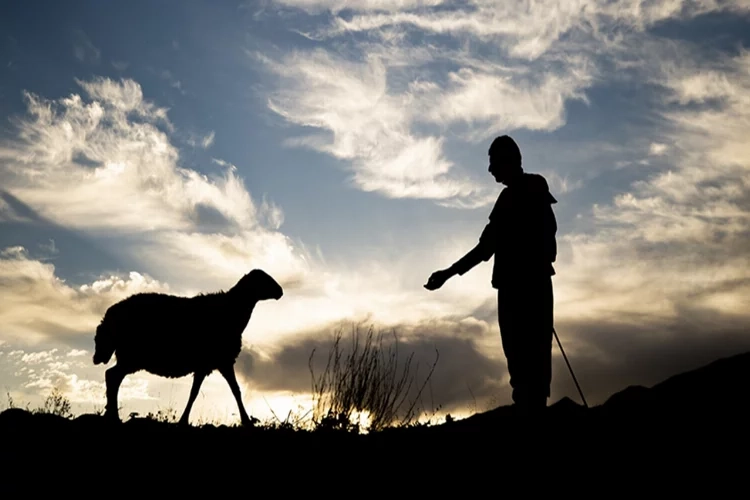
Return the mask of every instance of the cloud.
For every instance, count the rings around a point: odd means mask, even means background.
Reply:
[[[125,61],[112,61],[112,65],[116,70],[121,72],[126,70],[129,66],[131,64]]]
[[[667,316],[639,311],[616,310],[609,316],[600,313],[596,316],[576,315],[558,318],[556,329],[589,405],[601,404],[613,394],[635,384],[650,386],[679,373],[697,368],[719,358],[750,350],[750,338],[746,334],[747,314],[730,314],[684,302],[678,314]],[[418,401],[418,407],[429,413],[440,406],[440,413],[462,414],[468,411],[481,411],[511,402],[506,363],[498,331],[495,327],[495,312],[490,303],[465,316],[457,315],[443,319],[390,326],[398,335],[396,376],[406,375],[413,383],[406,400],[414,401],[434,362],[434,370]],[[352,351],[353,325],[347,322],[336,322],[314,331],[307,331],[267,348],[246,347],[238,359],[236,367],[250,394],[269,393],[305,394],[312,390],[313,377],[319,382],[333,348],[334,331],[343,332],[340,346],[343,362]],[[566,396],[580,402],[579,394],[557,344],[554,340],[552,347],[553,361],[552,402]],[[379,328],[376,323],[375,348],[385,355],[394,344],[390,328]],[[359,329],[360,350],[365,341],[366,327]],[[413,356],[410,370],[406,367],[409,356]],[[378,334],[383,335],[382,344],[378,345]]]
[[[86,34],[80,30],[75,30],[73,34],[74,40],[74,48],[73,52],[75,57],[81,62],[98,63],[101,57],[101,50],[94,46],[94,45]]]
[[[591,381],[589,400],[600,400],[631,383],[653,384],[675,373],[748,348],[742,328],[750,318],[745,306],[750,298],[750,257],[746,243],[750,232],[749,152],[744,132],[750,124],[750,59],[745,50],[730,59],[688,43],[655,38],[643,31],[665,19],[686,19],[725,9],[747,13],[747,3],[681,2],[582,3],[546,9],[540,2],[514,12],[504,4],[418,12],[369,13],[335,18],[332,25],[342,29],[321,29],[314,35],[319,40],[357,31],[375,33],[381,28],[406,25],[400,37],[385,29],[379,44],[353,36],[354,54],[366,53],[377,60],[385,74],[379,97],[409,96],[410,111],[392,115],[415,131],[415,124],[428,125],[490,124],[494,127],[552,130],[565,124],[563,111],[566,100],[585,97],[584,89],[608,77],[656,84],[664,98],[648,111],[659,127],[637,130],[641,151],[657,158],[619,162],[622,170],[649,164],[607,204],[595,204],[591,212],[591,226],[560,235],[560,253],[555,281],[557,321],[577,371],[583,371]],[[454,46],[430,45],[434,58],[407,47],[419,29],[425,40],[433,41],[424,32],[465,38],[468,47],[475,42],[493,44],[505,50],[495,59],[507,64],[500,68],[463,54]],[[326,122],[311,120],[294,123],[323,128],[345,114],[336,109],[337,96],[351,94],[322,90],[319,95],[326,99]],[[503,123],[504,116],[485,103],[502,94],[521,111],[507,113],[517,121]],[[556,363],[556,390],[577,397],[564,364]],[[281,115],[293,122],[307,110],[303,100],[288,99]],[[317,52],[315,57],[332,61],[334,67],[343,68],[357,59]],[[426,62],[453,62],[456,66],[420,73]],[[302,70],[287,83],[289,89],[311,80]],[[595,48],[569,55],[586,40]],[[471,141],[483,137],[470,130],[460,138]],[[297,143],[328,147],[330,142],[308,140]],[[296,52],[295,58],[281,61],[304,64],[305,57]],[[526,95],[537,115],[523,111]],[[550,178],[565,191],[564,176]],[[620,71],[609,76],[602,69],[611,65]],[[553,69],[539,69],[554,61]],[[391,49],[391,58],[381,55]]]
[[[716,357],[748,350],[745,326],[750,319],[746,305],[750,299],[750,255],[747,244],[750,233],[750,152],[743,132],[750,123],[750,109],[746,97],[750,92],[750,58],[744,50],[734,57],[708,58],[696,47],[685,46],[696,58],[683,58],[663,65],[646,59],[642,69],[663,88],[660,131],[670,151],[661,158],[667,165],[632,183],[609,204],[593,206],[591,231],[563,235],[557,282],[557,318],[575,340],[571,356],[590,366],[592,377],[596,370],[607,370],[608,379],[634,382],[655,379],[707,362]]]
[[[183,88],[182,82],[178,79],[168,70],[162,70],[159,74],[160,78],[161,78],[169,83],[170,87],[177,89],[182,95],[186,95],[187,93]]]
[[[326,11],[330,11],[336,13],[346,9],[350,9],[356,11],[396,11],[406,9],[418,8],[436,6],[445,3],[444,0],[276,0],[276,4],[299,8],[310,13],[318,13]]]
[[[557,330],[566,353],[589,405],[602,403],[613,394],[631,385],[651,386],[679,373],[699,368],[720,358],[750,351],[750,338],[747,334],[747,315],[733,315],[689,304],[682,304],[678,315],[669,318],[644,314],[613,314],[610,319],[591,321],[587,318],[575,319],[558,323]],[[566,365],[558,360],[553,373],[553,393],[566,395],[580,402],[577,390]]]
[[[214,143],[215,133],[214,131],[211,131],[208,135],[203,138],[201,142],[201,146],[205,149],[207,149]]]
[[[29,222],[29,219],[18,213],[11,205],[2,195],[0,192],[0,222]]]
[[[254,54],[278,80],[268,99],[268,107],[291,123],[326,131],[331,135],[308,135],[288,140],[286,144],[311,148],[348,162],[354,185],[365,191],[372,191],[394,198],[430,198],[451,206],[474,208],[491,204],[496,197],[486,186],[448,159],[445,152],[445,136],[417,132],[422,126],[439,127],[441,132],[452,126],[466,125],[466,130],[455,129],[459,138],[474,142],[491,139],[492,135],[514,129],[553,130],[564,124],[565,99],[586,99],[581,90],[591,83],[593,70],[584,58],[569,58],[566,67],[534,73],[481,62],[457,53],[436,49],[434,57],[390,45],[381,48],[363,47],[361,61],[320,50],[290,52],[277,61],[265,55]],[[434,80],[420,74],[420,70],[443,59],[463,65],[458,69]]]
[[[661,21],[669,19],[690,19],[707,13],[726,11],[742,13],[749,11],[747,3],[740,0],[725,2],[710,0],[687,2],[679,0],[648,1],[642,0],[627,0],[614,3],[603,0],[586,0],[566,2],[525,0],[513,3],[475,0],[448,7],[441,4],[411,9],[417,5],[407,2],[384,11],[368,11],[366,2],[358,2],[348,5],[356,14],[347,19],[336,15],[329,26],[319,30],[317,36],[325,37],[354,32],[382,33],[390,37],[389,27],[411,28],[425,33],[463,38],[472,37],[479,41],[494,43],[511,57],[533,60],[552,50],[562,41],[577,43],[588,37],[601,44],[599,50],[615,46],[630,32],[641,32]],[[332,3],[326,1],[313,4],[330,9],[336,14]]]
[[[431,84],[419,102],[418,121],[446,125],[463,122],[472,126],[466,137],[471,141],[490,140],[498,131],[524,128],[529,130],[552,131],[565,124],[565,102],[569,99],[587,100],[581,90],[593,82],[592,72],[586,67],[586,61],[582,58],[576,67],[572,61],[562,73],[546,72],[541,74],[519,75],[506,74],[486,69],[480,70],[465,68],[447,74],[448,82],[442,90]]]
[[[390,197],[432,199],[444,205],[478,207],[495,200],[453,156],[455,140],[472,143],[511,129],[551,131],[566,125],[566,106],[572,98],[588,103],[587,90],[611,77],[655,84],[665,98],[648,111],[660,118],[657,129],[638,129],[638,157],[619,160],[620,172],[638,177],[607,204],[598,203],[584,220],[593,227],[560,235],[560,253],[555,280],[557,329],[591,403],[632,382],[653,382],[722,354],[747,349],[740,325],[747,324],[748,274],[748,152],[745,136],[750,114],[746,97],[750,91],[747,54],[729,59],[643,33],[657,22],[745,6],[737,2],[630,2],[527,3],[518,8],[496,2],[465,3],[456,7],[397,2],[289,2],[285,5],[347,13],[311,35],[315,43],[333,41],[336,50],[293,51],[276,56],[254,54],[279,82],[267,100],[269,107],[290,123],[313,131],[287,141],[343,160],[356,187]],[[9,192],[64,227],[128,237],[122,251],[141,260],[140,276],[154,276],[177,292],[189,293],[229,286],[250,267],[267,267],[292,293],[253,312],[242,366],[247,381],[266,391],[302,391],[310,387],[306,361],[312,346],[330,347],[325,335],[342,321],[368,320],[405,331],[403,341],[429,364],[436,345],[442,352],[433,386],[436,401],[449,407],[509,401],[487,265],[431,294],[420,287],[436,262],[456,258],[476,241],[467,229],[441,241],[425,240],[431,255],[416,251],[395,258],[362,259],[350,267],[328,265],[282,233],[284,211],[267,198],[250,196],[234,165],[216,159],[220,174],[209,177],[178,167],[180,155],[168,135],[174,128],[163,109],[146,101],[137,82],[100,79],[80,83],[85,95],[50,101],[27,94],[28,115],[17,121],[19,135],[0,146],[0,181]],[[112,295],[59,282],[52,268],[10,249],[5,257],[10,303],[20,303],[19,313],[0,307],[2,323],[11,325],[19,337],[47,332],[64,338],[91,334],[91,325]],[[577,397],[564,363],[556,356],[554,393]],[[562,193],[586,186],[563,175],[549,175],[550,183]],[[14,212],[0,200],[0,217],[11,217]],[[135,290],[137,278],[122,276],[123,283]],[[39,318],[54,318],[52,325],[39,323]]]
[[[126,276],[104,276],[93,282],[75,287],[69,285],[55,275],[55,266],[33,259],[23,247],[7,247],[0,252],[0,288],[3,298],[0,308],[0,336],[27,345],[38,345],[48,342],[60,342],[64,344],[81,346],[93,343],[93,332],[106,308],[115,302],[133,293],[150,291],[165,292],[169,290],[168,286],[141,274],[133,272]]]
[[[745,251],[743,240],[750,229],[750,189],[747,182],[750,165],[746,158],[750,152],[742,131],[750,122],[750,108],[745,97],[750,93],[750,57],[746,51],[737,56],[721,60],[722,70],[705,69],[701,63],[685,62],[680,65],[667,65],[662,72],[661,83],[668,93],[664,96],[665,108],[661,113],[667,125],[662,133],[673,146],[669,168],[633,184],[632,189],[615,197],[612,207],[599,207],[595,213],[601,220],[620,223],[627,228],[630,239],[638,239],[645,245],[663,245],[668,243],[692,255],[697,251],[705,252],[701,260],[713,261],[717,256],[743,258]],[[716,103],[706,107],[693,108],[695,103],[708,102]],[[684,256],[683,252],[669,258]]]
[[[747,316],[732,317],[686,306],[681,315],[672,319],[624,314],[594,321],[584,317],[557,322],[557,332],[589,405],[601,404],[613,394],[633,384],[650,386],[684,371],[695,369],[719,358],[750,350],[750,339],[746,334]],[[407,400],[413,401],[435,362],[430,382],[422,392],[419,406],[429,413],[440,405],[441,412],[460,413],[468,411],[481,411],[511,402],[506,365],[499,336],[485,320],[471,317],[459,320],[396,328],[399,335],[396,376],[406,375],[414,384]],[[348,325],[332,324],[327,328],[306,334],[276,346],[269,351],[246,347],[238,359],[237,368],[251,395],[262,391],[301,394],[311,391],[313,378],[320,381],[333,346],[333,333],[340,328],[344,331],[341,343],[342,362],[352,350],[351,330]],[[553,362],[552,402],[566,396],[580,402],[580,397],[556,342],[552,344]],[[385,354],[393,343],[388,330],[377,330],[384,335],[380,348]],[[360,331],[360,345],[365,344],[365,329]],[[411,369],[406,369],[407,358],[413,354]]]
[[[196,137],[192,135],[186,141],[190,146],[195,147],[200,147],[207,150],[209,148],[213,145],[215,137],[215,132],[211,131],[210,133],[204,136],[200,137]]]
[[[645,31],[667,19],[691,19],[710,12],[748,13],[747,2],[699,2],[630,0],[616,3],[596,0],[573,2],[490,2],[481,0],[458,3],[403,1],[386,2],[319,0],[282,0],[276,4],[298,8],[310,14],[328,13],[325,22],[304,34],[324,47],[306,51],[293,49],[274,59],[267,55],[257,56],[278,79],[269,95],[268,106],[290,123],[319,129],[322,133],[289,139],[288,145],[309,147],[344,161],[353,172],[352,181],[358,188],[387,196],[432,199],[445,206],[471,208],[489,205],[494,198],[451,160],[445,137],[452,136],[475,144],[511,130],[553,131],[566,124],[566,106],[572,99],[588,103],[587,89],[608,79],[628,79],[628,69],[639,66],[644,43],[668,45]],[[661,145],[651,153],[665,152]]]
[[[584,387],[590,402],[602,402],[606,397],[632,383],[654,384],[676,373],[749,348],[744,328],[750,319],[746,306],[750,297],[750,256],[746,245],[750,230],[749,152],[744,132],[750,124],[750,111],[746,96],[750,94],[750,58],[745,50],[733,58],[721,57],[688,43],[664,42],[645,35],[622,42],[618,49],[633,48],[633,61],[617,78],[635,78],[661,87],[663,99],[649,111],[658,117],[658,130],[644,127],[637,139],[646,146],[641,150],[659,158],[659,165],[638,172],[638,178],[613,198],[611,203],[592,206],[590,227],[560,235],[560,253],[555,281],[557,325],[579,377],[591,381]],[[284,385],[280,376],[273,377],[275,366],[284,366],[290,378],[286,389],[298,387],[291,380],[305,380],[301,363],[293,345],[255,365],[251,375],[277,389]],[[578,398],[565,366],[556,359],[554,393]],[[441,92],[441,84],[433,82],[407,86],[412,105],[419,102],[417,96]],[[445,116],[436,105],[414,114],[423,122]],[[645,12],[644,24],[678,12],[679,8]],[[451,108],[453,116],[479,116],[479,105]],[[293,99],[283,115],[295,117],[301,103]],[[619,168],[650,164],[648,159],[619,163]],[[447,404],[466,404],[466,399],[446,397]],[[270,371],[270,381],[261,378],[259,365]],[[564,178],[550,177],[564,191]],[[320,93],[333,101],[334,111],[336,92]],[[699,12],[690,7],[683,12],[689,17]],[[406,95],[381,91],[380,96]],[[323,126],[311,119],[303,125]],[[304,352],[312,345],[300,340]],[[508,79],[526,77],[522,71]],[[477,95],[489,95],[485,87]],[[583,87],[592,80],[581,79]],[[334,122],[339,115],[325,119]],[[642,21],[631,19],[635,26]],[[453,389],[443,388],[446,395]]]
[[[43,252],[51,256],[59,254],[59,250],[56,246],[54,239],[49,238],[50,243],[48,244],[40,244],[38,245]]]
[[[493,200],[471,172],[464,171],[452,157],[458,149],[448,142],[455,139],[473,144],[490,141],[493,136],[518,130],[555,131],[566,124],[569,102],[577,100],[590,105],[588,89],[613,79],[627,80],[640,65],[647,45],[665,47],[670,44],[647,33],[647,29],[666,19],[689,19],[713,11],[747,12],[747,6],[740,2],[643,2],[635,0],[617,3],[592,1],[574,2],[465,2],[457,5],[399,2],[375,5],[367,2],[281,2],[309,11],[329,12],[323,23],[306,34],[318,44],[314,50],[291,49],[278,56],[254,54],[276,79],[268,95],[268,107],[289,122],[314,132],[288,140],[286,144],[311,148],[344,161],[357,188],[386,196],[431,199],[445,206],[473,208],[489,205]],[[660,145],[653,152],[665,152]]]
[[[22,401],[39,400],[49,395],[53,389],[59,390],[73,406],[84,408],[89,411],[95,407],[103,408],[106,402],[106,389],[104,379],[96,376],[88,358],[79,357],[76,350],[62,351],[56,348],[46,350],[34,351],[15,350],[8,352],[5,369],[13,374],[5,373],[6,377],[14,379],[16,383],[12,396],[17,404]],[[122,382],[118,400],[126,405],[136,402],[153,401],[157,399],[151,394],[149,381],[137,375],[131,375]],[[73,408],[74,413],[78,408]]]
[[[269,99],[269,108],[293,123],[331,131],[332,140],[318,134],[289,140],[287,144],[308,147],[351,162],[353,184],[365,191],[375,191],[393,198],[411,197],[444,199],[486,197],[485,188],[479,184],[453,175],[454,165],[442,156],[443,140],[434,136],[415,134],[410,127],[412,118],[409,110],[413,96],[408,93],[397,95],[389,94],[387,86],[387,69],[379,58],[373,57],[361,63],[349,61],[322,51],[314,51],[309,53],[297,52],[285,56],[279,63],[263,55],[257,55],[270,71],[280,78],[281,86]]]
[[[28,115],[15,119],[18,135],[4,140],[0,148],[0,179],[5,190],[50,220],[64,227],[126,238],[124,242],[136,256],[171,256],[155,259],[150,271],[162,273],[164,281],[185,280],[185,264],[196,264],[195,269],[205,269],[212,261],[200,260],[212,255],[229,258],[233,266],[204,272],[211,286],[226,286],[228,280],[234,281],[253,267],[265,267],[281,280],[298,279],[305,266],[303,258],[288,238],[277,230],[283,218],[283,212],[268,199],[257,205],[248,192],[234,165],[224,164],[223,172],[209,176],[179,166],[180,153],[167,135],[174,130],[165,110],[145,99],[139,84],[127,79],[118,81],[97,77],[90,81],[77,81],[90,100],[75,94],[53,101],[28,93],[24,94]],[[7,203],[2,203],[0,213],[7,219],[14,217]],[[211,134],[202,141],[208,145],[213,138]]]
[[[668,148],[668,146],[664,144],[656,143],[652,143],[649,149],[649,154],[658,156],[661,155],[665,154]]]
[[[326,265],[310,251],[281,232],[284,212],[264,195],[260,204],[252,199],[234,165],[215,158],[223,173],[212,178],[178,167],[179,150],[173,146],[168,133],[173,129],[165,110],[146,100],[136,81],[96,79],[79,83],[89,97],[88,101],[75,94],[53,102],[27,93],[28,114],[16,119],[17,136],[5,138],[0,149],[0,175],[5,189],[28,206],[61,226],[116,240],[117,251],[139,264],[129,273],[108,273],[86,283],[70,284],[57,276],[55,267],[21,247],[6,248],[0,259],[0,284],[4,299],[0,307],[1,337],[26,347],[50,342],[78,350],[91,349],[95,327],[108,306],[137,291],[157,291],[185,295],[228,288],[253,267],[268,270],[285,288],[284,302],[263,304],[255,310],[244,339],[259,348],[272,346],[287,337],[342,321],[371,319],[385,325],[418,322],[472,309],[484,277],[479,275],[448,287],[442,294],[428,295],[421,285],[439,257],[420,257],[417,267],[408,253],[392,260],[386,268],[376,255],[370,262],[365,258],[351,267]],[[445,245],[460,245],[447,238]]]
[[[485,309],[476,310],[475,299],[463,289],[471,280],[449,287],[440,295],[406,289],[395,277],[403,280],[406,274],[398,272],[399,262],[394,262],[395,272],[362,266],[358,272],[339,270],[315,274],[316,281],[304,281],[284,297],[284,303],[265,304],[255,310],[245,337],[247,354],[282,352],[282,361],[265,363],[256,358],[257,371],[246,377],[254,388],[248,394],[248,402],[258,402],[263,395],[284,406],[277,393],[296,392],[310,383],[304,377],[310,352],[335,325],[350,321],[372,321],[384,327],[393,327],[406,336],[407,348],[417,348],[421,377],[427,364],[434,362],[434,346],[438,347],[443,358],[433,381],[438,386],[448,384],[446,390],[433,393],[443,398],[447,407],[464,393],[481,400],[486,395],[490,396],[497,380],[491,374],[503,372],[503,365],[494,363],[492,357],[498,353],[483,354],[481,344],[495,325]],[[104,276],[89,283],[73,286],[56,277],[54,265],[33,259],[24,248],[6,248],[0,257],[0,286],[4,299],[0,307],[0,337],[23,348],[16,350],[22,362],[47,364],[18,371],[19,379],[7,376],[2,378],[16,381],[21,399],[44,394],[53,387],[61,387],[67,396],[89,410],[91,404],[102,405],[104,390],[101,368],[90,365],[94,329],[107,307],[126,296],[142,291],[173,292],[170,286],[134,272],[127,276]],[[146,404],[165,404],[164,398],[156,396],[154,387],[168,385],[172,382],[143,374],[128,382],[131,391],[124,401],[128,411]],[[208,408],[233,401],[218,378],[207,391],[213,394],[205,404]],[[176,382],[183,392],[188,389],[189,379]],[[459,378],[458,373],[470,365],[474,370]],[[57,351],[39,349],[50,344],[60,346]],[[413,299],[418,295],[423,296],[419,304]],[[329,347],[323,341],[322,354]],[[242,363],[247,370],[247,358]]]
[[[87,82],[79,81],[89,100],[76,94],[54,101],[26,93],[27,115],[15,118],[17,136],[6,138],[0,147],[0,174],[4,189],[34,210],[63,227],[86,232],[94,239],[106,234],[101,244],[116,245],[116,251],[139,264],[130,274],[107,273],[96,282],[68,285],[56,276],[54,267],[30,256],[23,247],[7,249],[1,262],[6,276],[3,286],[10,299],[0,308],[10,336],[35,342],[46,338],[89,339],[101,313],[124,294],[155,287],[183,295],[229,288],[251,268],[262,268],[276,278],[287,291],[283,304],[265,304],[256,310],[249,328],[253,341],[272,342],[302,329],[320,327],[335,321],[371,317],[386,324],[442,315],[449,303],[458,308],[470,307],[476,291],[461,298],[481,276],[468,280],[443,294],[426,296],[421,286],[439,256],[420,259],[417,267],[406,253],[390,262],[387,269],[374,256],[351,267],[324,265],[322,258],[281,232],[284,212],[265,195],[257,203],[248,192],[234,165],[214,158],[223,174],[209,177],[178,166],[180,154],[168,135],[173,128],[164,109],[145,99],[139,85],[135,81],[97,78]],[[470,234],[460,245],[467,248],[477,237]],[[446,245],[458,244],[445,238]],[[117,293],[105,292],[111,286]]]
[[[400,395],[408,397],[405,408],[420,395],[419,408],[430,413],[440,405],[442,411],[462,411],[465,406],[475,404],[481,408],[507,395],[505,366],[498,339],[487,348],[490,326],[483,320],[469,317],[424,322],[397,326],[392,330],[377,328],[373,329],[372,348],[384,361],[394,354],[396,363],[388,373],[413,384]],[[251,392],[258,391],[301,393],[310,392],[314,378],[320,384],[329,356],[333,351],[335,331],[343,333],[339,346],[342,364],[352,352],[355,331],[352,325],[342,323],[330,324],[318,331],[306,332],[267,351],[250,348],[244,349],[235,366]],[[358,325],[359,356],[363,354],[366,345],[367,325]],[[429,383],[427,377],[434,367]]]
[[[655,84],[666,91],[665,99],[648,112],[658,117],[659,130],[647,127],[639,131],[645,152],[659,159],[620,160],[619,167],[650,165],[608,204],[593,206],[591,233],[583,230],[562,235],[557,281],[560,321],[584,318],[592,324],[632,315],[655,323],[674,320],[687,303],[706,308],[705,314],[742,315],[742,305],[749,297],[746,285],[748,220],[747,143],[742,136],[748,125],[748,59],[744,51],[730,60],[691,44],[652,36],[645,30],[666,19],[689,19],[712,12],[748,13],[747,2],[633,2],[524,3],[470,2],[454,7],[411,9],[411,4],[371,12],[361,4],[349,4],[352,14],[331,16],[331,24],[310,34],[317,42],[336,40],[336,52],[292,53],[281,59],[289,68],[284,88],[310,90],[313,100],[326,103],[318,115],[308,115],[305,98],[282,90],[284,107],[273,108],[293,123],[333,130],[329,124],[354,115],[339,110],[337,102],[357,93],[308,85],[317,74],[338,75],[333,67],[354,81],[367,82],[356,70],[368,64],[381,72],[377,104],[400,97],[410,110],[384,115],[383,122],[403,124],[412,133],[417,124],[431,126],[468,125],[468,131],[458,136],[471,142],[487,137],[496,129],[554,130],[565,124],[564,109],[569,99],[587,100],[585,90],[595,83],[628,79]],[[298,142],[324,150],[331,144],[318,138]],[[311,58],[328,62],[327,72],[304,63]],[[433,57],[412,47],[416,39],[429,48]],[[506,103],[507,112],[488,105],[488,101]],[[356,136],[346,144],[364,144]],[[563,177],[553,179],[564,190]],[[330,3],[321,2],[316,5],[334,9]],[[432,148],[445,157],[449,151]]]

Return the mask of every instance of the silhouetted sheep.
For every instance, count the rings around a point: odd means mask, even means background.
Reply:
[[[93,364],[106,364],[115,353],[117,360],[116,365],[108,369],[105,374],[107,404],[105,414],[118,420],[118,390],[126,375],[142,370],[171,379],[193,374],[193,382],[187,405],[180,419],[180,423],[187,424],[191,409],[204,379],[214,370],[218,370],[228,383],[239,408],[242,424],[249,424],[250,420],[242,403],[240,390],[234,373],[234,363],[242,348],[241,336],[258,301],[270,299],[279,300],[283,294],[282,287],[264,271],[256,269],[245,275],[229,290],[188,297],[182,297],[158,293],[142,293],[133,295],[111,306],[106,312],[96,331]]]

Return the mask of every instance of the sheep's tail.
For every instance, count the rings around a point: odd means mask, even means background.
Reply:
[[[93,362],[95,365],[108,363],[115,352],[116,346],[116,338],[115,331],[113,331],[113,324],[104,319],[97,327],[95,337],[95,351],[93,357]]]

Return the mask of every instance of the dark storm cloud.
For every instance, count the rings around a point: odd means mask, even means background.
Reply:
[[[492,355],[501,356],[499,338],[491,338],[486,325],[480,321],[462,324],[457,321],[397,327],[393,329],[374,328],[374,345],[382,347],[382,355],[387,356],[389,347],[394,347],[397,361],[395,373],[398,379],[404,373],[408,356],[413,356],[407,372],[413,383],[408,400],[416,398],[418,389],[423,386],[431,369],[435,367],[429,382],[421,393],[422,405],[427,412],[441,405],[446,409],[488,399],[496,395],[505,373],[505,364],[502,358],[493,359]],[[312,391],[312,375],[309,364],[313,352],[312,364],[316,379],[321,376],[334,346],[334,332],[340,329],[342,336],[339,346],[343,362],[351,351],[355,326],[332,325],[331,328],[309,333],[280,347],[269,359],[264,359],[253,349],[244,349],[236,364],[238,373],[257,390],[280,390],[307,392]],[[358,327],[360,350],[364,345],[368,325]],[[483,349],[481,345],[489,340],[490,349]],[[399,340],[394,345],[393,331]]]
[[[613,394],[631,385],[651,386],[679,373],[698,368],[717,359],[750,350],[750,332],[747,318],[725,314],[684,305],[673,320],[646,315],[620,315],[616,318],[585,321],[561,321],[556,326],[558,335],[589,405],[601,404]],[[415,389],[421,385],[435,360],[435,349],[440,354],[429,384],[422,392],[421,405],[428,413],[440,405],[444,411],[468,410],[481,411],[511,402],[505,360],[499,336],[486,322],[475,318],[475,322],[462,323],[458,320],[439,323],[397,327],[399,375],[408,355],[414,353],[411,373],[415,375]],[[320,377],[333,345],[333,332],[342,325],[332,325],[331,328],[303,335],[284,345],[268,359],[263,359],[254,350],[244,350],[237,363],[238,373],[257,390],[280,390],[310,392],[312,380],[308,364],[312,351],[316,377]],[[564,396],[582,402],[556,341],[553,339],[553,375],[551,404]],[[344,327],[340,346],[345,356],[350,351],[353,327]],[[383,335],[384,349],[392,342],[388,329],[375,329]],[[496,312],[486,305],[483,309],[492,321]],[[364,341],[367,327],[361,327],[360,342]],[[410,400],[416,395],[412,390]]]
[[[632,385],[651,386],[677,374],[698,368],[721,358],[750,351],[750,323],[746,317],[718,313],[705,309],[686,306],[680,308],[674,319],[667,320],[643,315],[621,315],[618,321],[614,319],[585,322],[563,322],[557,325],[558,334],[574,371],[589,404],[601,404],[612,394]],[[562,358],[558,356],[553,375],[553,394],[565,394],[580,403],[580,398],[569,371]]]

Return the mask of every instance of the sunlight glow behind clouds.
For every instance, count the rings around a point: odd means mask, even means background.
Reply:
[[[54,102],[28,96],[29,115],[18,120],[20,140],[6,139],[3,148],[3,173],[10,193],[65,227],[130,236],[120,251],[138,259],[141,267],[125,277],[107,276],[73,287],[59,279],[53,266],[34,259],[21,247],[6,249],[2,257],[4,303],[0,307],[3,336],[23,345],[39,345],[48,341],[92,349],[94,328],[108,306],[129,295],[147,290],[188,295],[229,287],[252,266],[266,269],[286,288],[283,302],[263,304],[254,311],[246,342],[269,347],[304,332],[325,331],[340,322],[371,320],[380,325],[403,325],[471,312],[477,292],[485,296],[487,291],[476,285],[468,295],[466,285],[487,281],[478,274],[444,293],[429,295],[421,288],[422,275],[414,283],[414,267],[407,257],[384,268],[380,261],[360,262],[356,270],[324,266],[279,231],[284,212],[264,198],[260,205],[254,203],[232,165],[220,159],[214,161],[226,170],[226,177],[210,180],[194,171],[178,168],[179,153],[166,133],[157,128],[154,122],[169,123],[165,112],[144,99],[139,86],[131,81],[116,82],[101,79],[79,83],[100,99],[87,103],[76,95]],[[217,231],[205,227],[194,209],[201,204],[222,214],[228,223]],[[77,382],[56,372],[56,379],[76,390]],[[49,390],[49,376],[33,387]],[[443,325],[459,324],[464,318],[450,319]],[[151,225],[145,235],[141,224],[145,221]],[[153,270],[159,282],[147,275]],[[103,369],[92,366],[92,374]]]
[[[169,287],[133,271],[129,277],[110,276],[76,288],[69,285],[56,276],[53,265],[32,259],[23,247],[11,247],[0,252],[0,290],[4,299],[0,302],[0,322],[3,336],[28,345],[37,345],[52,341],[75,342],[78,337],[91,336],[106,308],[113,303],[133,293],[149,291],[169,292]]]

